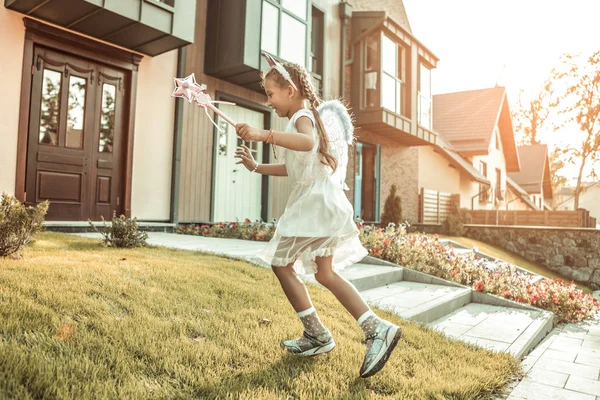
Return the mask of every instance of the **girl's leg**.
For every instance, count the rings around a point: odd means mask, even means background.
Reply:
[[[285,294],[295,311],[298,313],[313,307],[306,287],[297,275],[293,268],[293,263],[284,267],[272,266],[272,269],[279,281]]]
[[[315,275],[316,280],[331,291],[341,303],[351,314],[355,318],[365,334],[367,348],[365,357],[359,373],[361,377],[370,377],[382,369],[401,336],[401,328],[376,316],[353,285],[334,271],[332,267],[332,256],[328,257],[316,257],[318,269]]]
[[[329,332],[321,322],[311,301],[306,287],[294,271],[292,263],[284,267],[271,266],[280,283],[286,295],[304,326],[304,331],[303,336],[297,339],[285,341],[281,343],[283,348],[297,355],[306,356],[310,356],[327,352],[331,350],[335,347],[335,343]]]
[[[332,256],[328,257],[316,257],[316,261],[318,268],[315,277],[317,281],[331,291],[338,300],[350,313],[357,321],[365,312],[370,310],[369,306],[365,302],[355,286],[332,270]]]

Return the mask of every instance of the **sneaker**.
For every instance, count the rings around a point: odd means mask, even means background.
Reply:
[[[286,350],[298,356],[312,356],[323,353],[326,353],[330,351],[335,347],[335,343],[329,331],[326,330],[316,337],[310,335],[304,330],[303,336],[297,339],[285,341],[281,342],[281,347]]]
[[[366,338],[366,353],[364,361],[360,371],[360,377],[365,378],[369,377],[377,373],[383,368],[392,352],[396,346],[401,336],[401,328],[387,321],[383,320],[379,323],[374,333]]]

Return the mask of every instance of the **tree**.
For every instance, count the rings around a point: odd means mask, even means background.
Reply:
[[[554,210],[559,204],[558,204],[560,192],[567,182],[567,178],[565,176],[561,175],[559,171],[566,165],[564,161],[561,157],[562,153],[561,149],[555,148],[549,156],[549,160],[551,179],[551,183],[553,196],[551,205]]]
[[[600,51],[596,51],[588,58],[576,55],[565,54],[561,59],[561,66],[554,73],[555,80],[553,84],[560,111],[567,117],[565,124],[572,122],[576,124],[583,134],[583,139],[576,145],[569,145],[561,151],[569,156],[568,161],[576,165],[580,164],[574,196],[574,209],[579,209],[579,197],[581,190],[581,184],[585,168],[588,162],[594,164],[600,157]]]
[[[512,110],[512,117],[515,124],[515,130],[517,134],[517,141],[519,146],[540,144],[540,133],[552,110],[556,105],[552,95],[552,81],[550,77],[545,82],[534,99],[528,102],[524,100],[524,95],[521,89],[517,103],[516,108]]]
[[[397,188],[395,184],[393,184],[390,189],[390,192],[384,204],[384,211],[381,217],[381,221],[380,223],[383,228],[387,227],[389,223],[393,223],[398,227],[402,219],[402,213],[401,200],[400,196],[396,194]]]

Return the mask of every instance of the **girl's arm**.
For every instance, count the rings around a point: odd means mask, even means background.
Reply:
[[[278,146],[284,147],[291,150],[300,151],[310,151],[314,148],[313,127],[312,122],[308,117],[304,116],[299,118],[296,122],[296,128],[299,133],[283,132],[273,131],[273,142]],[[245,141],[266,141],[269,136],[270,131],[253,127],[246,124],[238,124],[236,127],[237,134]]]
[[[252,172],[256,172],[264,175],[277,176],[288,176],[287,169],[285,164],[260,164],[255,161],[249,148],[245,145],[241,145],[236,152],[235,157],[240,160],[235,164],[243,164],[248,170]]]
[[[265,175],[274,176],[288,176],[287,169],[285,164],[258,164],[258,167],[255,172]]]

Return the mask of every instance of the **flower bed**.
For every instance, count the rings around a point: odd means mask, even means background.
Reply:
[[[359,224],[360,240],[372,256],[435,276],[472,287],[476,291],[497,295],[507,299],[541,308],[553,312],[558,322],[577,322],[594,316],[600,309],[598,302],[591,295],[586,294],[573,283],[560,280],[543,279],[537,283],[532,283],[532,275],[520,272],[512,264],[494,263],[478,258],[474,252],[463,254],[456,254],[452,248],[440,243],[437,235],[415,234],[407,234],[404,224],[397,228],[392,224],[386,229]],[[271,239],[275,231],[276,221],[270,224],[247,219],[242,222],[220,223],[213,225],[190,225],[177,229],[176,233],[200,235],[212,237],[267,241]]]

